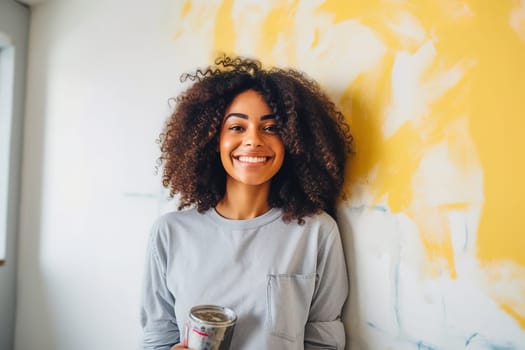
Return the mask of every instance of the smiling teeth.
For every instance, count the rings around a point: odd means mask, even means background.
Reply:
[[[266,157],[254,157],[242,156],[238,158],[240,162],[257,163],[264,162],[266,161]]]

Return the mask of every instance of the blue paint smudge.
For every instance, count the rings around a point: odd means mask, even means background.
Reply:
[[[376,205],[372,207],[371,207],[364,205],[361,205],[357,206],[351,206],[350,205],[349,210],[353,211],[362,212],[366,209],[370,209],[379,211],[384,213],[389,212],[389,208],[386,206],[380,205]]]
[[[372,328],[377,331],[385,333],[385,330],[381,328],[372,322],[368,321],[367,320],[367,325],[371,328]]]
[[[478,332],[476,332],[472,334],[466,341],[465,346],[468,346],[473,338],[477,336],[478,334]]]
[[[374,208],[374,209],[385,213],[388,212],[388,208],[386,206],[376,205]]]
[[[481,335],[477,332],[475,332],[468,338],[465,344],[465,348],[471,345],[472,340],[476,337],[477,337],[477,339],[481,339],[476,342],[476,345],[475,349],[479,349],[480,343],[483,344],[483,349],[490,350],[519,350],[516,346],[511,343],[507,342],[499,343],[499,344],[493,341],[487,339]]]
[[[400,315],[399,306],[399,277],[400,263],[399,258],[395,265],[394,274],[394,311],[396,320],[398,327],[401,327]]]
[[[352,211],[363,212],[365,208],[365,205],[362,205],[358,206],[350,206],[349,210],[350,209]]]
[[[510,345],[502,345],[494,344],[490,344],[488,345],[490,350],[515,350],[516,348],[514,346]]]
[[[437,350],[437,348],[434,348],[434,347],[424,343],[421,341],[420,340],[417,344],[418,350]]]
[[[401,324],[400,307],[399,285],[400,277],[400,265],[401,243],[402,242],[398,241],[398,250],[394,267],[394,311],[396,322],[401,331],[402,326]],[[399,222],[396,217],[395,222],[399,232]]]

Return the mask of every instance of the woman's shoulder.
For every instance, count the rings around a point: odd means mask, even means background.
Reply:
[[[187,210],[173,211],[167,212],[161,215],[153,222],[152,229],[152,233],[159,235],[168,233],[173,231],[177,229],[178,227],[183,226],[187,227],[189,225],[197,224],[202,225],[205,213],[199,213],[196,208],[186,209]]]
[[[157,218],[156,222],[164,223],[167,222],[173,222],[181,220],[185,220],[202,217],[205,213],[201,213],[195,208],[188,208],[190,209],[177,210],[171,211],[164,213]]]
[[[333,217],[323,210],[321,210],[311,215],[304,218],[304,219],[307,224],[314,225],[319,225],[324,228],[328,230],[332,230],[334,227],[338,227],[336,221]]]
[[[335,219],[326,212],[322,210],[304,217],[303,218],[303,223],[298,223],[297,220],[291,222],[287,225],[293,225],[295,231],[300,232],[306,233],[309,235],[315,233],[315,236],[321,241],[323,241],[329,237],[335,235],[339,235],[339,230]]]
[[[309,217],[311,227],[316,233],[316,237],[319,247],[325,252],[329,251],[334,245],[339,246],[341,245],[341,232],[338,225],[336,219],[327,213],[323,211]]]

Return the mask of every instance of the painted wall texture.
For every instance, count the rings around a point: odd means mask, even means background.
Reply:
[[[346,200],[341,205],[340,219],[352,286],[351,295],[344,312],[349,347],[358,349],[525,349],[525,239],[522,222],[525,168],[519,149],[525,149],[525,138],[521,134],[525,127],[525,1],[477,1],[443,0],[401,1],[297,0],[279,1],[256,0],[186,1],[173,5],[172,36],[180,60],[204,54],[210,59],[221,53],[256,56],[269,65],[292,66],[304,71],[320,82],[342,109],[351,125],[355,138],[356,152],[349,164]]]

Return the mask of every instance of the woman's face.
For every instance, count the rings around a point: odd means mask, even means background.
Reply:
[[[219,139],[219,151],[222,164],[227,174],[227,182],[256,186],[261,185],[269,185],[269,181],[279,170],[283,164],[285,151],[283,143],[279,135],[278,128],[275,118],[270,108],[262,96],[254,90],[248,90],[237,95],[226,110]]]

